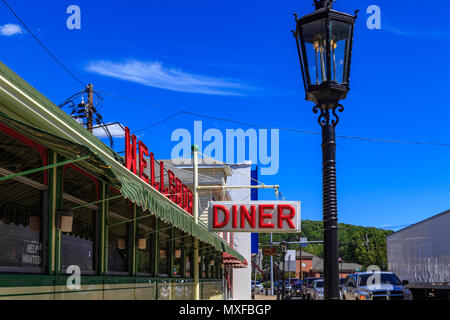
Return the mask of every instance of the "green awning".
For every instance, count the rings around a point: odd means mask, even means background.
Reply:
[[[143,182],[135,182],[130,180],[125,177],[121,177],[121,192],[124,197],[137,204],[145,211],[149,211],[157,216],[164,221],[169,223],[175,226],[179,229],[211,245],[221,252],[226,252],[234,256],[244,262],[245,260],[240,254],[233,249],[214,233],[212,233],[204,226],[200,224],[196,224],[192,216],[180,207],[172,202],[159,192],[153,189],[147,184]]]
[[[89,155],[91,156],[87,159],[78,164],[102,180],[108,183],[115,188],[120,188],[120,181],[110,169],[111,167],[96,155],[92,153],[89,149],[81,145],[56,136],[40,129],[26,124],[20,121],[13,119],[0,111],[0,121],[20,133],[28,137],[39,144],[57,153],[67,159],[74,159],[82,156]]]
[[[245,259],[214,233],[209,232],[207,228],[201,224],[196,224],[192,216],[124,167],[121,157],[90,133],[83,127],[3,64],[0,61],[0,121],[68,159],[72,159],[84,155],[93,155],[89,159],[76,163],[119,190],[124,198],[128,199],[141,207],[143,211],[148,211],[164,221],[169,223],[177,228],[222,252],[226,252],[245,262]]]

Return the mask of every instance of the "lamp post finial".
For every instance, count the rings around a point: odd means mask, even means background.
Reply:
[[[317,10],[325,8],[332,9],[332,6],[335,1],[336,0],[314,0],[315,9]]]

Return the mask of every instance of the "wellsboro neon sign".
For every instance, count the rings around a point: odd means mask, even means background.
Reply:
[[[125,129],[125,167],[132,172],[140,177],[145,182],[175,203],[191,215],[193,215],[193,194],[191,190],[183,184],[179,178],[170,170],[168,170],[168,188],[165,188],[164,181],[164,163],[160,160],[160,170],[159,183],[155,177],[155,163],[154,154],[148,150],[145,144],[141,141],[137,141],[136,136],[130,134],[130,130],[127,126]],[[146,175],[144,171],[149,165],[150,177]],[[149,157],[149,164],[145,158],[144,157]]]

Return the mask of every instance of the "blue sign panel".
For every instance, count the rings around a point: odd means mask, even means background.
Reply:
[[[259,238],[258,233],[252,233],[251,236],[251,254],[253,255],[257,255],[258,253],[259,246],[258,245]],[[252,170],[251,171],[251,176],[252,180],[251,181],[251,185],[257,185],[257,183],[258,182],[254,181],[258,179],[258,169],[257,167]],[[251,200],[254,201],[258,200],[258,189],[251,189]]]
[[[259,234],[257,233],[252,233],[251,236],[251,254],[253,255],[257,255],[258,253],[259,245],[258,247],[259,236],[258,238]]]

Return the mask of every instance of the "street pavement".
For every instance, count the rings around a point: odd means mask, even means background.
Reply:
[[[255,299],[256,300],[276,300],[277,298],[277,296],[275,295],[270,295],[260,294],[256,294]],[[303,298],[299,297],[292,297],[291,300],[300,300]]]
[[[255,296],[255,300],[276,300],[277,298],[277,296],[275,295],[267,295],[267,296],[264,294],[256,294]]]

